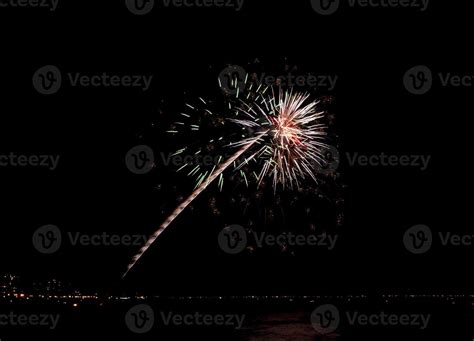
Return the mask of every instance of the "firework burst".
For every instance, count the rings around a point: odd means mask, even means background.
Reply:
[[[242,106],[237,109],[249,118],[243,119],[230,119],[234,122],[255,132],[266,131],[256,143],[258,147],[253,153],[237,166],[236,170],[253,161],[262,167],[256,175],[259,184],[269,175],[273,180],[273,186],[276,190],[278,184],[292,188],[299,185],[301,181],[310,176],[315,182],[317,173],[324,165],[324,153],[328,147],[323,141],[326,135],[324,123],[320,123],[324,116],[324,112],[317,112],[318,102],[308,101],[309,95],[300,93],[284,92],[281,89],[276,97],[274,93],[270,96],[263,97],[261,102],[253,101],[250,105],[242,100]],[[234,144],[238,146],[245,145],[253,142],[253,137],[248,137]]]
[[[291,188],[300,186],[300,181],[310,178],[317,182],[317,174],[325,162],[324,154],[328,147],[324,142],[326,126],[323,122],[325,113],[317,110],[319,102],[310,100],[308,94],[279,90],[275,93],[272,88],[250,83],[244,92],[240,92],[237,80],[231,82],[236,90],[236,95],[227,102],[229,117],[214,114],[209,108],[199,109],[195,105],[186,104],[186,108],[194,112],[199,111],[213,123],[209,127],[218,129],[228,123],[233,125],[228,136],[217,136],[208,140],[207,151],[214,150],[216,143],[224,146],[226,150],[234,149],[229,157],[219,156],[211,169],[205,169],[200,165],[184,164],[178,171],[190,168],[188,175],[196,178],[196,186],[190,196],[182,202],[160,226],[133,258],[123,277],[130,271],[141,257],[161,234],[193,201],[202,192],[217,179],[221,190],[224,182],[223,172],[229,169],[238,172],[248,186],[250,178],[255,178],[258,187],[266,177],[271,177],[275,192],[278,186]],[[206,131],[205,135],[213,134],[212,130],[202,124],[182,122],[193,118],[193,114],[181,113],[183,120],[175,123],[168,133],[174,135],[178,134],[183,127],[193,132]],[[182,154],[191,148],[187,146],[176,151],[174,155]],[[193,153],[197,155],[203,152],[203,147]],[[200,103],[207,107],[207,102],[200,98]]]

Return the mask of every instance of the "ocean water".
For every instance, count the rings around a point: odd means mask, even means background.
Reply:
[[[219,304],[206,302],[171,302],[143,301],[114,303],[106,302],[100,303],[56,304],[34,303],[22,304],[0,303],[0,341],[36,338],[40,340],[76,340],[123,338],[130,340],[179,340],[202,339],[235,340],[270,340],[274,341],[295,340],[359,340],[363,339],[392,340],[410,339],[423,340],[443,339],[450,340],[472,340],[474,336],[474,316],[471,302],[417,302],[408,300],[403,302],[389,303],[357,302],[356,304],[336,303],[340,315],[337,329],[323,335],[316,330],[311,322],[311,315],[314,310],[328,302],[318,302],[291,304],[270,303],[228,302]],[[350,317],[356,314],[380,316],[381,313],[398,316],[406,315],[412,317],[418,315],[429,316],[429,322],[424,329],[421,325],[378,325],[350,322]],[[129,311],[138,304],[145,304],[152,308],[154,314],[152,328],[142,333],[131,330],[126,318]],[[17,322],[20,316],[27,319],[38,315],[38,319],[58,316],[57,325],[48,324],[40,325],[21,325]],[[204,317],[208,318],[207,324],[203,323]],[[187,317],[187,323],[182,322]]]

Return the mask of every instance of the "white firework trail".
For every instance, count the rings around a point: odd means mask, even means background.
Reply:
[[[245,100],[239,99],[240,106],[236,110],[236,114],[242,114],[246,117],[242,119],[229,119],[235,123],[255,132],[250,136],[228,146],[241,148],[224,162],[213,168],[211,172],[199,174],[196,188],[188,198],[181,203],[150,237],[146,243],[133,258],[122,278],[126,276],[142,256],[163,232],[193,201],[200,194],[218,177],[218,186],[222,189],[223,181],[222,173],[233,164],[235,170],[239,170],[243,179],[248,184],[247,176],[241,169],[251,161],[255,161],[259,164],[263,163],[259,174],[252,172],[260,185],[265,177],[271,177],[275,190],[278,184],[292,188],[295,184],[299,188],[299,181],[309,177],[316,181],[317,170],[324,165],[324,153],[328,147],[323,141],[326,134],[324,124],[320,123],[325,114],[316,110],[318,102],[314,101],[308,101],[309,95],[305,94],[279,91],[277,96],[273,93],[269,95],[265,95],[268,88],[263,89],[259,86],[255,99],[248,103],[250,95]],[[199,171],[198,165],[187,175],[193,175]],[[237,161],[241,157],[245,158],[239,165]],[[192,105],[186,104],[189,108],[195,109]],[[248,152],[249,156],[244,155]]]
[[[257,137],[255,137],[245,145],[241,149],[225,162],[221,164],[211,176],[206,181],[193,191],[193,193],[176,208],[172,213],[153,234],[147,241],[146,243],[133,258],[131,263],[128,266],[127,271],[123,274],[122,278],[126,276],[136,263],[160,235],[177,217],[198,195],[206,189],[208,185],[220,175],[224,170],[244,153],[268,131],[260,133]]]

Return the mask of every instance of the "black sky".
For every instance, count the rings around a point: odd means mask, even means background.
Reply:
[[[201,95],[216,94],[218,72],[227,64],[243,65],[256,59],[271,66],[285,59],[317,74],[339,74],[339,85],[330,94],[334,99],[334,113],[342,152],[410,154],[432,154],[432,165],[426,173],[415,169],[367,169],[342,165],[345,223],[336,230],[342,242],[334,253],[302,252],[293,257],[270,253],[233,258],[218,251],[215,239],[219,226],[206,211],[209,192],[196,205],[197,212],[186,212],[143,259],[126,283],[134,287],[145,287],[157,293],[189,294],[254,293],[315,293],[321,290],[345,291],[390,288],[436,288],[450,290],[468,290],[472,285],[469,262],[472,248],[442,248],[437,246],[427,255],[415,257],[402,248],[403,231],[416,224],[427,224],[435,231],[471,233],[467,204],[470,192],[468,143],[472,88],[441,88],[438,83],[426,96],[412,96],[403,87],[403,75],[410,67],[421,64],[440,72],[473,74],[469,14],[466,4],[433,3],[425,14],[408,10],[368,9],[345,9],[330,17],[317,16],[307,1],[277,3],[270,1],[248,2],[240,14],[229,10],[157,9],[147,16],[132,16],[121,2],[106,4],[84,1],[72,4],[62,3],[55,14],[40,10],[0,9],[1,44],[0,83],[0,153],[61,154],[58,170],[0,168],[1,209],[0,272],[13,272],[30,278],[61,277],[88,288],[120,288],[120,277],[135,248],[63,248],[55,255],[41,255],[32,247],[31,236],[40,225],[55,224],[64,230],[88,233],[150,234],[165,218],[157,206],[175,198],[153,188],[158,183],[186,185],[180,177],[161,178],[155,173],[141,177],[132,175],[124,165],[125,152],[145,139],[151,123],[160,122],[169,112],[159,113],[164,104],[182,105],[183,92]],[[144,93],[136,89],[74,89],[67,86],[53,96],[40,96],[31,85],[31,76],[41,66],[50,64],[71,72],[153,74],[155,78],[151,90]]]

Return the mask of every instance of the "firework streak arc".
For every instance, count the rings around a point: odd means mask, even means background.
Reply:
[[[247,140],[247,143],[225,162],[221,164],[207,180],[192,192],[190,196],[179,205],[151,236],[146,243],[133,258],[131,263],[127,266],[127,271],[123,274],[122,278],[124,278],[148,249],[168,226],[176,219],[193,200],[207,188],[210,183],[211,183],[234,162],[253,145],[270,131],[268,130],[262,132],[257,136],[251,139]]]
[[[247,101],[240,99],[240,105],[237,109],[236,115],[243,114],[244,118],[233,118],[229,120],[251,131],[251,135],[229,145],[240,149],[228,159],[210,172],[200,176],[196,188],[188,198],[179,205],[151,236],[146,243],[132,259],[123,277],[125,277],[143,255],[161,234],[182,212],[186,207],[218,177],[234,163],[234,170],[239,170],[253,160],[264,164],[258,174],[254,173],[259,185],[265,177],[273,177],[273,188],[282,183],[283,188],[288,187],[293,188],[294,183],[299,188],[299,179],[311,178],[316,181],[316,173],[325,162],[324,151],[329,148],[323,141],[326,134],[325,130],[326,126],[319,121],[324,118],[324,112],[317,112],[316,107],[319,102],[307,102],[309,95],[305,94],[279,91],[279,94],[264,95],[267,89],[260,92],[256,90],[256,97],[249,99],[247,95]],[[254,146],[259,146],[254,150],[250,151],[251,155],[247,157],[238,166],[236,161]],[[246,183],[248,179],[244,176]]]

